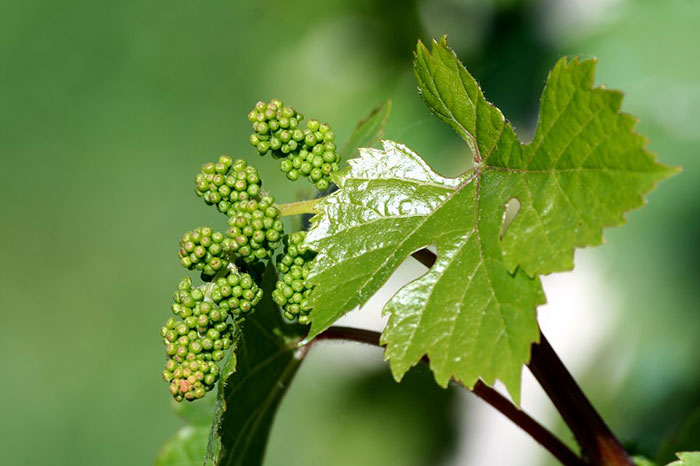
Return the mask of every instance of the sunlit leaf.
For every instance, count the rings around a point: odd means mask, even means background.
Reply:
[[[419,156],[401,144],[385,141],[382,150],[364,149],[337,178],[339,191],[316,205],[320,212],[306,240],[318,253],[311,281],[314,285],[311,336],[319,334],[345,313],[367,301],[410,254],[424,247],[435,246],[438,258],[428,273],[403,287],[384,308],[391,317],[382,337],[394,376],[399,379],[426,354],[438,383],[445,386],[452,377],[471,387],[480,378],[492,385],[497,378],[505,383],[514,399],[518,399],[522,365],[529,360],[529,346],[538,339],[535,308],[545,301],[538,275],[572,268],[574,248],[601,243],[603,227],[622,224],[624,212],[640,207],[657,182],[673,174],[676,170],[660,164],[644,149],[645,139],[632,131],[636,120],[620,112],[621,93],[593,87],[594,61],[560,60],[551,72],[543,94],[538,129],[532,143],[522,144],[499,110],[485,100],[480,88],[443,40],[433,43],[432,54],[419,42],[415,68],[421,94],[432,111],[455,129],[472,150],[474,167],[455,179],[436,174]],[[505,205],[515,197],[520,203],[519,211],[502,237]]]

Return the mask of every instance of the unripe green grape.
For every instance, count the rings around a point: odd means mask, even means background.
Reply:
[[[201,289],[197,288],[195,288],[190,291],[190,297],[196,301],[200,301],[203,299],[204,295]]]
[[[188,352],[186,347],[179,345],[176,348],[176,354],[179,358],[183,359],[187,354]]]
[[[210,320],[206,314],[203,314],[198,317],[197,322],[197,326],[206,328],[209,324]]]
[[[214,163],[212,162],[206,162],[202,167],[201,172],[207,174],[213,174],[215,171]]]
[[[180,291],[189,291],[191,287],[192,283],[190,278],[188,277],[184,277],[178,284],[177,290]]]
[[[318,131],[320,126],[320,122],[319,121],[315,119],[310,119],[307,124],[307,128],[312,131]]]
[[[188,333],[188,329],[187,325],[184,324],[184,322],[180,322],[175,328],[175,332],[176,331],[178,335],[186,335],[187,331]]]
[[[257,127],[255,127],[255,130],[258,135],[264,135],[268,133],[269,132],[269,128],[268,124],[263,121],[261,122],[257,122]]]
[[[257,149],[260,154],[263,155],[269,151],[270,149],[270,142],[266,141],[260,141],[256,146]]]
[[[195,328],[197,325],[197,318],[193,316],[190,316],[186,318],[185,317],[184,321],[187,327],[190,328]]]
[[[328,163],[337,162],[337,153],[336,155],[333,151],[327,150],[326,150],[323,155],[323,160]]]
[[[214,325],[214,328],[220,332],[223,332],[228,330],[228,324],[226,323],[216,323],[218,324]]]
[[[195,340],[196,341],[192,341],[189,345],[189,348],[190,352],[197,354],[201,352],[203,348],[202,347],[201,343],[199,341]]]
[[[193,252],[195,260],[201,259],[206,255],[207,251],[205,247],[201,245],[196,245],[193,251]]]
[[[324,191],[328,189],[329,189],[330,185],[329,181],[325,178],[322,178],[315,183],[316,188],[320,191]]]
[[[299,171],[295,169],[291,169],[287,174],[286,177],[292,181],[296,181],[299,177]]]

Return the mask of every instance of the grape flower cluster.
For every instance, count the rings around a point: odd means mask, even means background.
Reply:
[[[280,168],[290,180],[294,181],[303,176],[309,179],[320,192],[330,188],[331,173],[338,171],[340,159],[335,142],[335,136],[329,125],[321,123],[313,118],[306,123],[306,128],[302,128],[303,115],[295,111],[292,107],[286,106],[277,98],[267,103],[260,101],[248,115],[248,119],[253,125],[254,132],[249,140],[261,156],[270,152],[274,158],[281,159]]]
[[[160,331],[166,352],[166,363],[162,375],[176,401],[200,399],[213,389],[220,377],[220,363],[229,349],[235,351],[243,323],[262,299],[263,291],[259,284],[266,263],[280,246],[284,245],[283,253],[276,260],[279,276],[272,296],[286,318],[304,324],[309,324],[309,294],[311,290],[307,280],[315,254],[304,245],[305,231],[286,235],[274,197],[264,191],[257,169],[241,159],[236,160],[224,155],[215,162],[206,162],[195,178],[195,194],[228,218],[228,228],[222,232],[208,226],[201,226],[185,233],[180,239],[178,256],[183,267],[200,273],[203,284],[194,287],[190,278],[181,279],[173,298],[172,314]],[[249,138],[261,155],[271,151],[273,157],[281,160],[280,166],[291,181],[306,175],[320,191],[330,188],[331,173],[338,170],[339,159],[334,141],[335,136],[328,125],[310,119],[304,130],[300,127],[303,116],[277,99],[267,104],[260,101],[249,115],[256,133]]]
[[[257,169],[241,159],[234,161],[229,156],[220,156],[218,163],[208,162],[203,165],[201,171],[195,178],[195,193],[210,205],[216,205],[218,210],[228,216],[229,229],[225,234],[228,240],[223,239],[218,243],[221,247],[224,257],[221,262],[228,260],[235,263],[243,262],[250,263],[268,258],[273,251],[280,246],[284,230],[279,211],[275,206],[275,197],[263,193],[262,184]],[[197,252],[184,250],[189,254],[189,259],[181,259],[184,266],[191,269],[190,261],[197,270],[201,270],[205,273],[218,270],[219,261],[214,260],[217,256],[209,251],[214,264],[208,263],[206,254],[197,262]],[[207,272],[202,269],[208,265]],[[200,248],[199,255],[203,252]],[[202,266],[197,265],[203,262]]]
[[[262,291],[249,274],[231,271],[228,275],[208,284],[198,287],[193,287],[190,279],[186,278],[181,281],[175,294],[172,310],[176,317],[170,317],[160,331],[165,344],[167,357],[165,369],[162,374],[163,379],[170,384],[170,392],[177,401],[199,399],[214,387],[219,377],[219,366],[215,363],[224,359],[224,352],[233,345],[237,323],[257,305],[262,297]]]
[[[207,204],[216,206],[219,211],[228,215],[234,214],[240,203],[252,199],[256,199],[260,196],[261,188],[261,182],[257,169],[247,164],[245,160],[239,159],[234,162],[231,157],[225,155],[220,157],[217,163],[208,162],[203,165],[200,172],[195,179],[195,192],[197,196],[202,197]]]

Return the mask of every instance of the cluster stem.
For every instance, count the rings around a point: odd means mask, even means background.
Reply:
[[[280,211],[280,216],[282,217],[294,215],[307,214],[316,214],[320,212],[315,209],[316,204],[323,199],[323,198],[318,198],[283,204],[277,204],[276,206]]]

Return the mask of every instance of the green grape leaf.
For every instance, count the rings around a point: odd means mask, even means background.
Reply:
[[[432,244],[438,249],[437,261],[429,273],[400,290],[384,308],[392,316],[382,337],[394,376],[398,379],[426,353],[438,383],[444,387],[453,376],[471,387],[479,377],[492,384],[496,378],[503,380],[517,399],[522,364],[528,359],[530,345],[539,335],[533,308],[545,301],[538,281],[520,272],[511,275],[499,258],[501,254],[498,237],[503,209],[495,197],[485,197],[475,209],[481,186],[473,171],[454,179],[444,178],[433,171],[419,156],[400,144],[384,140],[384,150],[363,150],[361,158],[350,161],[351,168],[340,177],[339,191],[316,206],[324,213],[316,221],[307,238],[318,252],[311,281],[317,286],[313,294],[312,335],[318,334],[344,313],[366,301],[411,253]]]
[[[343,148],[341,155],[346,159],[355,158],[359,153],[359,148],[364,147],[373,147],[382,138],[387,121],[391,112],[392,104],[392,100],[388,100],[383,103],[371,111],[369,115],[359,122]]]
[[[676,453],[676,455],[679,459],[679,460],[668,464],[667,466],[700,466],[700,452],[696,451],[697,452],[684,452]]]
[[[266,293],[253,314],[247,318],[234,357],[230,358],[223,371],[218,402],[211,433],[207,456],[216,458],[215,464],[230,466],[262,466],[267,441],[277,409],[308,348],[298,346],[308,328],[295,324],[290,324],[283,319],[277,305],[269,298],[276,282],[274,270],[270,265],[265,273],[261,287]]]
[[[155,462],[155,466],[200,466],[205,455],[209,430],[208,426],[199,425],[195,426],[188,425],[182,428],[170,439],[163,446]]]
[[[511,271],[520,265],[530,276],[572,269],[574,247],[592,246],[602,244],[602,228],[623,224],[623,213],[644,205],[643,195],[653,190],[659,181],[672,175],[677,169],[657,163],[653,154],[645,150],[646,139],[633,131],[637,119],[620,111],[623,93],[594,86],[595,60],[561,59],[550,73],[542,96],[536,134],[530,144],[521,144],[512,127],[497,108],[486,101],[478,85],[443,40],[433,43],[432,55],[420,42],[417,49],[415,70],[421,93],[426,103],[437,116],[455,129],[471,148],[477,171],[505,202],[514,197],[520,202],[520,209],[502,241],[505,261]]]
[[[594,61],[560,60],[551,72],[544,91],[537,134],[531,144],[522,144],[499,110],[486,101],[479,87],[443,40],[433,43],[432,55],[420,42],[416,54],[415,70],[421,94],[432,111],[455,129],[473,151],[473,167],[457,178],[446,178],[436,173],[416,154],[401,144],[384,140],[383,149],[362,149],[360,158],[349,161],[350,167],[335,178],[340,190],[317,204],[318,214],[306,241],[318,254],[310,281],[315,287],[311,297],[311,337],[319,334],[345,313],[367,301],[410,254],[432,245],[437,249],[437,260],[425,275],[403,287],[384,307],[390,318],[381,340],[397,381],[426,354],[438,384],[445,386],[453,377],[471,388],[479,378],[492,385],[499,378],[517,402],[523,363],[528,363],[531,344],[539,339],[535,308],[545,302],[538,275],[571,268],[574,248],[600,243],[602,227],[621,224],[624,212],[642,205],[644,194],[652,190],[657,182],[671,175],[675,170],[660,164],[643,147],[646,140],[632,132],[635,119],[619,112],[621,93],[592,87]],[[516,197],[521,208],[504,233],[504,206]]]

